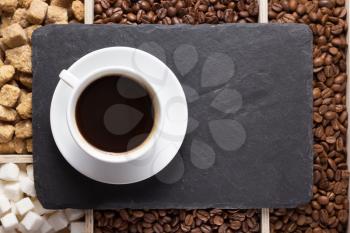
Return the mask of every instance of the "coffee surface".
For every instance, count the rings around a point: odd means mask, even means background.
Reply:
[[[143,143],[152,130],[154,122],[154,113],[151,96],[145,88],[137,82],[127,77],[118,75],[112,76],[105,76],[93,82],[83,91],[78,100],[76,107],[76,119],[78,127],[85,140],[93,146],[103,151],[120,153],[128,151]]]

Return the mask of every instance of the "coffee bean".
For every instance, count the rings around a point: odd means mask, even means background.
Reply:
[[[337,216],[340,222],[343,223],[347,223],[348,219],[348,214],[347,210],[339,210]]]
[[[329,198],[326,196],[319,196],[317,199],[318,203],[322,205],[327,205],[329,202]]]
[[[288,3],[288,7],[290,11],[295,11],[297,8],[298,2],[295,0],[290,0]]]
[[[287,232],[291,232],[290,233],[295,231],[297,227],[298,226],[294,223],[292,222],[288,224],[287,227]]]
[[[327,211],[328,210],[322,209],[320,211],[320,219],[321,223],[322,223],[326,225],[328,224],[329,216],[329,215]]]
[[[185,221],[185,225],[191,226],[193,223],[194,219],[193,215],[189,215],[191,214],[187,215],[186,215],[185,219],[184,223]]]
[[[133,212],[132,210],[132,215],[137,218],[142,218],[144,216],[144,212],[139,210],[134,210]]]
[[[101,4],[95,4],[94,7],[94,13],[97,14],[101,14],[103,12],[103,8],[102,8]]]
[[[229,226],[231,229],[235,230],[239,230],[241,227],[241,222],[239,221],[232,221]]]
[[[144,221],[148,223],[153,223],[156,219],[156,217],[151,213],[146,213],[143,217]]]
[[[210,226],[206,225],[202,225],[200,228],[203,233],[210,233],[212,231]]]
[[[333,2],[329,0],[320,0],[319,3],[319,7],[323,7],[332,8],[334,7]]]
[[[220,216],[215,216],[213,220],[213,222],[214,224],[219,226],[223,224],[224,223],[224,219]]]
[[[101,5],[103,9],[107,10],[110,6],[110,4],[108,0],[100,0],[100,5]]]
[[[149,11],[151,9],[151,5],[148,1],[144,0],[143,0],[141,1],[140,1],[139,5],[141,6],[139,7],[145,11]]]
[[[129,22],[135,22],[136,20],[137,19],[135,14],[133,13],[128,13],[126,16]]]
[[[112,22],[117,23],[121,21],[122,17],[122,13],[120,12],[116,12],[112,14],[111,19]]]
[[[330,120],[332,120],[336,118],[337,116],[338,115],[334,112],[329,111],[324,114],[325,119]]]
[[[163,19],[166,17],[167,13],[167,9],[163,8],[161,8],[157,11],[157,15],[158,19],[162,20]]]

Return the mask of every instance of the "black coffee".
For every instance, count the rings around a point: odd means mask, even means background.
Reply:
[[[82,93],[78,100],[76,107],[76,119],[78,127],[82,135],[88,143],[99,149],[104,151],[120,153],[128,151],[143,143],[152,130],[154,123],[154,110],[150,94],[143,86],[129,78],[119,75],[107,76],[99,79],[90,84]]]

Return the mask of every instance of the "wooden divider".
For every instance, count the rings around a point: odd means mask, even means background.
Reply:
[[[261,210],[261,219],[260,223],[261,229],[261,233],[269,233],[270,231],[269,214],[269,210],[268,208],[264,208],[262,209]],[[259,15],[258,22],[261,23],[268,23],[268,0],[259,0]]]
[[[18,154],[3,154],[5,155],[0,155],[0,164],[3,163],[10,163],[8,162],[17,163],[32,163],[33,161],[32,155],[28,154],[22,154],[24,155]]]

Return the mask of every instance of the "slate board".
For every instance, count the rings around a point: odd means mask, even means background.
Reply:
[[[33,134],[35,181],[38,197],[45,208],[207,208],[211,207],[226,208],[262,208],[291,207],[308,202],[311,197],[312,179],[312,34],[305,25],[251,24],[226,25],[174,26],[151,25],[135,26],[111,25],[50,25],[35,31],[33,35]],[[74,170],[63,158],[55,145],[49,123],[50,102],[58,80],[58,73],[69,66],[82,56],[94,50],[112,46],[128,46],[142,49],[153,54],[165,62],[178,77],[185,90],[188,102],[190,120],[189,129],[179,153],[167,168],[157,175],[139,183],[127,185],[109,185],[93,181]]]

